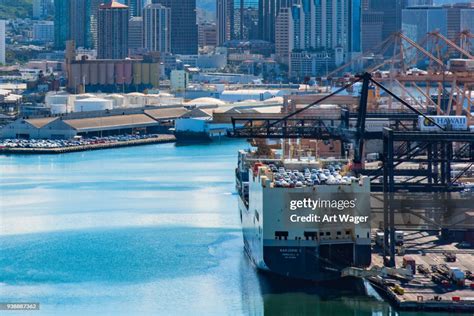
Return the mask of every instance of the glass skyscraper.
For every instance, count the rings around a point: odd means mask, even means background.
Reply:
[[[361,52],[362,48],[361,41],[362,30],[361,32],[362,14],[362,0],[352,0],[351,5],[349,16],[350,16],[350,40],[349,38],[350,44],[350,52]]]
[[[69,1],[65,0],[55,0],[54,3],[55,8],[54,23],[55,34],[54,37],[55,38],[54,43],[55,49],[61,50],[65,50],[65,43],[69,38],[69,24],[70,18],[69,11],[70,13],[69,6]]]
[[[281,8],[287,8],[291,2],[291,0],[259,0],[259,13],[258,17],[259,33],[259,39],[274,43],[275,41],[275,33],[276,19],[279,13]]]
[[[171,52],[175,54],[192,55],[198,53],[198,30],[196,20],[196,0],[153,0],[152,3],[158,3],[171,9]]]
[[[144,7],[144,3],[148,2],[145,0],[119,0],[116,2],[119,2],[128,6],[129,7],[129,11],[130,17],[137,17],[142,16],[142,11]]]
[[[234,16],[233,21],[234,23],[233,32],[234,30],[233,39],[244,40],[248,40],[259,39],[259,25],[258,21],[259,13],[259,0],[234,0]]]
[[[91,48],[97,48],[97,14],[100,3],[104,3],[106,0],[54,0],[55,12],[54,23],[55,21],[55,49],[64,49],[66,40],[73,40],[76,47]]]

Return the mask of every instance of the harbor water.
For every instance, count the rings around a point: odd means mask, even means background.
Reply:
[[[180,146],[173,144],[163,144],[56,155],[0,156],[0,302],[40,303],[40,311],[29,311],[28,315],[301,315],[428,315],[428,313],[397,313],[372,290],[367,296],[363,287],[352,282],[331,288],[280,280],[257,272],[244,254],[234,184],[234,171],[238,149],[249,147],[244,141],[229,141],[214,144]],[[9,312],[5,315],[17,315],[21,312]]]

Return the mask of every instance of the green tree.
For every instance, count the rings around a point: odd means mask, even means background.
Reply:
[[[32,18],[32,0],[0,0],[0,19],[5,19],[26,18]]]

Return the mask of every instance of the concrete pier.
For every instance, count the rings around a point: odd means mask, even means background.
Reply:
[[[123,147],[136,146],[150,144],[176,142],[174,135],[161,134],[156,137],[151,137],[149,138],[132,140],[93,144],[77,146],[72,146],[57,148],[0,148],[0,154],[58,154],[74,152],[93,150],[105,149]]]
[[[404,246],[405,253],[396,256],[396,267],[402,267],[404,255],[411,257],[416,263],[416,273],[412,280],[405,280],[391,276],[381,277],[372,277],[368,278],[372,285],[387,298],[398,308],[402,310],[416,310],[462,312],[474,313],[474,278],[466,276],[463,284],[457,284],[441,273],[444,283],[439,278],[438,268],[456,267],[465,273],[469,271],[474,272],[474,248],[467,249],[459,248],[459,243],[440,240],[439,237],[419,232],[408,232]],[[375,247],[372,257],[372,265],[383,266],[382,250]],[[448,262],[446,254],[454,254],[456,258],[454,262]]]

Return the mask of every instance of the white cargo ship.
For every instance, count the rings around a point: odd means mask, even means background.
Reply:
[[[368,267],[371,262],[370,227],[370,181],[367,177],[357,178],[344,175],[345,162],[341,160],[300,160],[264,159],[256,157],[254,153],[240,150],[238,158],[238,166],[236,170],[236,185],[239,195],[239,209],[243,232],[244,250],[258,269],[275,273],[284,277],[316,281],[333,280],[341,277],[340,271],[347,267]]]

